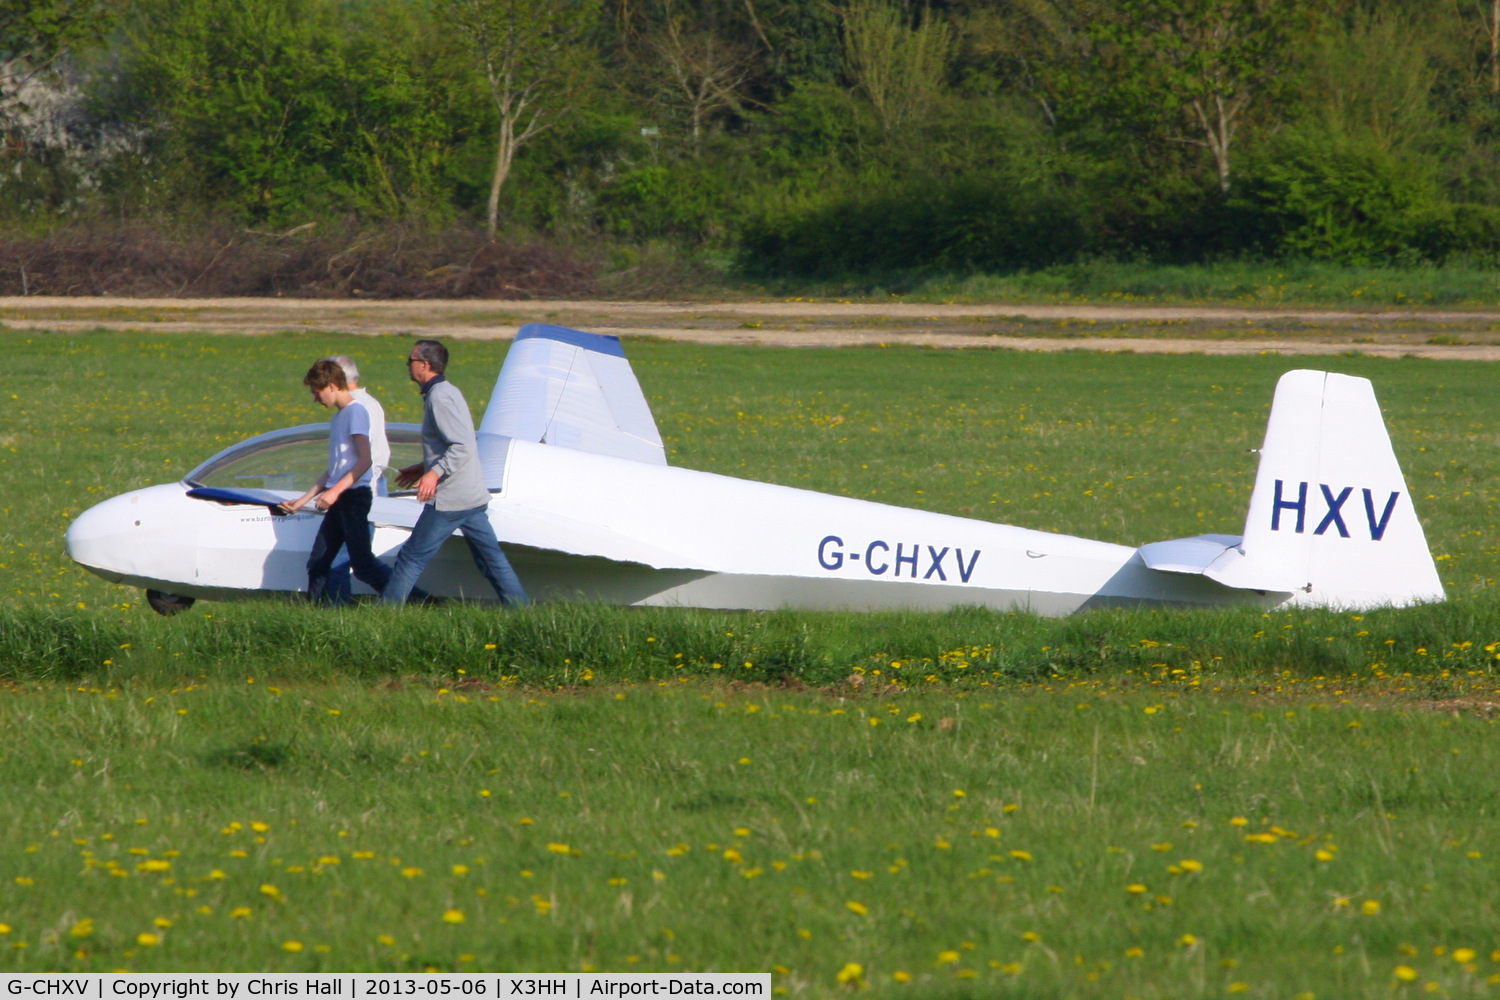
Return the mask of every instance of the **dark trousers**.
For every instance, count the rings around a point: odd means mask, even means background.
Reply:
[[[339,604],[348,599],[347,592],[336,586],[330,586],[330,569],[341,548],[347,545],[350,564],[356,577],[380,594],[390,577],[390,569],[374,557],[371,546],[371,535],[368,519],[372,501],[372,492],[367,486],[347,489],[326,513],[317,535],[307,564],[309,599],[320,603]]]

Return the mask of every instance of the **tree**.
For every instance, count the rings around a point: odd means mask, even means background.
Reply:
[[[648,49],[658,66],[657,75],[664,80],[668,103],[678,106],[685,112],[693,145],[698,148],[705,125],[714,114],[723,110],[737,111],[742,107],[744,87],[754,68],[753,53],[748,47],[724,36],[710,18],[700,16],[692,23],[673,0],[660,0],[660,22],[648,40]],[[700,10],[700,14],[713,12]]]
[[[884,133],[889,135],[902,125],[921,118],[942,89],[954,51],[954,32],[949,24],[932,16],[931,12],[909,24],[905,10],[883,0],[862,0],[843,12],[844,68],[854,87],[868,99]]]
[[[445,7],[478,60],[498,119],[495,160],[487,206],[487,230],[492,237],[497,229],[499,197],[518,151],[571,111],[591,60],[583,39],[597,20],[598,0],[445,0]]]
[[[1306,35],[1316,0],[1118,0],[1111,15],[1092,29],[1110,84],[1109,91],[1116,109],[1139,121],[1162,120],[1170,140],[1208,148],[1213,156],[1219,187],[1226,195],[1231,188],[1232,152],[1237,134],[1253,105],[1259,100],[1274,101],[1294,84],[1290,75],[1298,41]]]
[[[33,80],[54,68],[60,59],[78,47],[99,42],[116,15],[115,4],[107,0],[0,0],[0,127],[8,130],[13,116],[23,105],[23,92]]]

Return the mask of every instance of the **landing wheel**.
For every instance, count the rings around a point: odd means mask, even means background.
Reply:
[[[196,598],[165,593],[155,590],[149,589],[145,592],[148,604],[156,613],[166,616],[171,616],[191,608],[195,602]]]

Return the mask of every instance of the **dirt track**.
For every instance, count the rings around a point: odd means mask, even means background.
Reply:
[[[546,322],[625,337],[651,337],[705,343],[793,347],[907,344],[946,348],[990,348],[1039,351],[1086,350],[1168,353],[1330,355],[1349,354],[1500,361],[1500,312],[1396,310],[1376,311],[1203,307],[817,302],[788,301],[662,302],[424,300],[152,299],[0,297],[0,325],[11,329],[84,330],[99,329],[256,334],[284,331],[335,331],[362,334],[438,335],[452,338],[509,339],[527,322]]]

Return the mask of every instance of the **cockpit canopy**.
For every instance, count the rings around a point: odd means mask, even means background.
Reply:
[[[235,489],[264,489],[300,493],[312,486],[327,468],[330,426],[327,422],[276,430],[244,440],[221,451],[189,472],[183,481],[190,486]],[[391,449],[390,467],[385,473],[388,485],[393,486],[396,470],[422,461],[421,426],[409,423],[387,423],[386,433]]]

